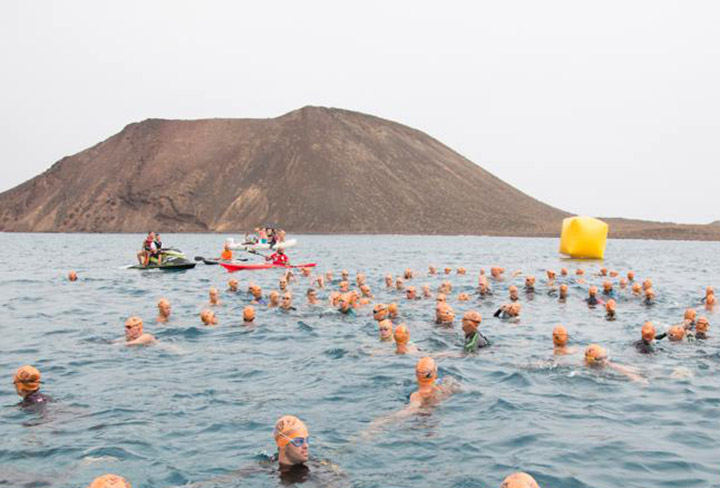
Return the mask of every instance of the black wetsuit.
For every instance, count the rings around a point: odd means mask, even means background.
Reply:
[[[606,320],[611,321],[615,321],[616,319],[616,313],[613,311],[608,311],[606,314]]]
[[[464,349],[463,347],[464,352],[469,353],[476,352],[478,349],[490,346],[491,344],[489,340],[479,332],[477,331],[473,333],[465,336]]]
[[[38,390],[28,395],[21,401],[19,405],[23,408],[36,407],[43,407],[44,405],[53,401],[51,397],[47,395],[40,393]]]
[[[590,296],[584,300],[589,304],[587,305],[594,306],[600,303],[600,301],[595,297],[597,296]]]
[[[501,308],[494,313],[494,317],[497,317],[502,319],[506,319],[514,317],[515,316],[510,315],[507,311]]]
[[[644,339],[640,339],[634,343],[634,345],[637,351],[643,354],[651,354],[656,352],[655,344],[651,341],[649,342]],[[666,337],[668,333],[663,333],[655,336],[655,340],[660,340]]]

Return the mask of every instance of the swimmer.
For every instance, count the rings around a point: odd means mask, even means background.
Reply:
[[[556,279],[556,275],[555,271],[551,270],[546,270],[546,274],[548,282],[551,282],[555,280]]]
[[[217,317],[215,316],[214,312],[209,309],[205,309],[201,311],[200,316],[202,323],[206,326],[212,326],[217,325],[218,321]]]
[[[714,288],[711,286],[707,286],[705,292],[705,296],[702,298],[700,300],[701,303],[706,303],[707,299],[711,296],[714,296]]]
[[[680,325],[674,325],[669,328],[667,332],[667,337],[670,342],[681,342],[685,337],[685,328]]]
[[[418,298],[417,295],[415,286],[409,286],[406,290],[406,299],[410,300],[414,300]]]
[[[605,306],[606,312],[606,320],[611,321],[612,321],[616,320],[616,301],[613,299],[611,299],[606,302]]]
[[[393,279],[392,275],[388,274],[386,274],[384,278],[385,283],[387,288],[392,288],[393,286]]]
[[[472,310],[465,313],[462,319],[462,328],[465,335],[463,350],[466,353],[472,353],[476,352],[480,349],[491,345],[490,341],[481,333],[477,330],[482,320],[481,314],[476,311]]]
[[[492,290],[491,290],[487,281],[487,279],[483,279],[479,282],[479,286],[478,293],[481,297],[485,297],[493,294]]]
[[[565,327],[561,325],[557,325],[552,331],[553,349],[553,355],[564,355],[573,354],[576,350],[567,346],[569,337],[568,331]]]
[[[446,303],[443,303],[436,308],[436,319],[435,323],[442,326],[447,327],[452,327],[454,323],[455,316],[454,311],[451,306]]]
[[[633,283],[631,288],[633,295],[638,296],[642,295],[641,294],[641,287],[640,283],[634,282],[636,283]]]
[[[415,354],[419,352],[419,348],[410,342],[410,334],[409,330],[405,324],[401,324],[396,327],[393,335],[396,345],[396,354]]]
[[[563,277],[567,277],[568,275],[568,269],[566,268],[561,268],[561,276]]]
[[[304,468],[305,470],[309,469],[303,465],[309,460],[309,445],[310,439],[308,429],[302,421],[295,416],[287,415],[282,417],[276,422],[273,434],[278,449],[277,454],[277,459],[281,473]]]
[[[457,267],[456,273],[459,275],[465,275],[466,273],[466,269],[463,267],[459,267],[458,269]]]
[[[589,307],[594,307],[595,305],[602,304],[602,300],[598,299],[597,296],[597,287],[593,286],[591,286],[588,291],[588,296],[585,300]]]
[[[534,287],[535,285],[536,280],[535,276],[531,275],[530,275],[525,278],[525,282],[524,289],[526,293],[534,293],[535,289]]]
[[[388,306],[388,313],[390,318],[393,319],[397,319],[399,315],[399,311],[397,303],[392,302]]]
[[[419,360],[415,368],[418,385],[418,391],[411,394],[409,404],[409,408],[414,409],[431,406],[436,404],[453,394],[457,390],[457,386],[451,381],[447,381],[442,384],[436,384],[438,374],[436,362],[431,357],[424,357]]]
[[[654,305],[655,301],[655,296],[656,296],[654,291],[652,288],[648,288],[645,290],[645,294],[643,302],[646,306],[649,306]]]
[[[280,309],[287,312],[288,311],[295,311],[296,309],[292,304],[292,294],[288,291],[286,291],[282,296],[280,307]]]
[[[344,280],[339,283],[339,291],[342,293],[348,293],[349,291],[349,282],[346,280]]]
[[[447,300],[447,298],[445,294],[443,293],[439,293],[436,298],[436,307],[441,303],[445,303]]]
[[[521,310],[521,303],[511,303],[503,305],[494,313],[494,317],[500,318],[504,320],[519,317]]]
[[[362,288],[366,281],[366,277],[365,274],[361,273],[358,273],[356,277],[356,282],[358,287]]]
[[[615,298],[615,293],[611,282],[607,280],[603,282],[603,295]]]
[[[282,293],[283,292],[287,291],[288,281],[285,277],[280,278],[280,279],[278,283],[279,289]]]
[[[627,278],[624,278],[624,277],[620,279],[619,284],[620,289],[623,290],[627,288],[628,282]]]
[[[143,322],[141,318],[136,316],[130,316],[125,323],[125,346],[146,345],[156,342],[155,337],[150,334],[143,332]]]
[[[432,296],[432,294],[429,285],[425,284],[422,287],[422,294],[423,298],[431,298]]]
[[[491,267],[490,271],[491,273],[491,277],[496,281],[502,281],[504,278],[503,274],[505,271],[505,269],[500,267]]]
[[[280,295],[278,291],[274,290],[272,291],[271,291],[268,297],[268,307],[271,308],[278,307],[280,303]]]
[[[345,269],[344,268],[341,272],[341,281],[348,281],[349,279],[349,272]]]
[[[468,294],[463,292],[458,295],[458,301],[462,301],[461,302],[465,301],[469,301],[470,298]]]
[[[325,286],[324,280],[322,276],[318,276],[315,280],[315,284],[319,289],[323,289]]]
[[[332,283],[333,279],[333,275],[332,271],[327,271],[325,274],[325,281],[328,283]]]
[[[159,323],[164,323],[168,322],[170,316],[171,310],[171,306],[169,301],[165,298],[161,298],[157,304],[158,311],[158,315],[155,321]]]
[[[576,275],[575,282],[578,284],[585,284],[586,282],[584,278],[583,279],[584,274],[584,270],[580,268],[576,269]]]
[[[23,408],[43,405],[53,401],[51,397],[40,392],[41,380],[41,374],[39,370],[30,365],[23,365],[14,373],[13,382],[17,393],[22,399],[18,406]]]
[[[329,298],[330,306],[333,307],[338,307],[339,305],[341,293],[334,291],[330,293]]]
[[[705,317],[701,317],[697,319],[696,326],[695,335],[695,339],[701,340],[705,340],[709,338],[708,334],[709,328],[709,320]]]
[[[519,298],[518,293],[518,289],[516,286],[512,285],[513,286],[510,286],[508,290],[509,292],[509,299],[513,302],[517,301]]]
[[[394,333],[393,329],[393,325],[391,321],[386,319],[379,322],[378,325],[379,334],[379,338],[381,342],[392,342]]]
[[[649,289],[652,289],[653,285],[652,280],[648,278],[643,281],[642,286],[643,291],[645,291]]]
[[[534,478],[528,474],[523,472],[517,472],[510,475],[505,478],[499,488],[540,488],[538,484]]]
[[[627,278],[628,282],[633,282],[635,278],[635,274],[634,271],[629,271],[627,274]]]
[[[366,284],[360,285],[360,289],[363,297],[368,298],[372,298],[373,296],[370,287]]]
[[[132,488],[131,484],[124,478],[120,476],[112,474],[106,474],[95,478],[87,488]]]
[[[251,304],[258,305],[264,305],[267,303],[263,297],[262,290],[260,286],[255,284],[250,284],[250,290],[252,295],[252,299]]]
[[[641,333],[641,339],[635,342],[634,345],[635,349],[640,353],[645,354],[651,354],[656,352],[655,344],[655,340],[659,340],[665,337],[668,333],[664,333],[660,335],[656,335],[656,329],[652,322],[648,321],[642,326]]]
[[[428,275],[432,276],[437,274],[437,270],[435,266],[431,265],[430,265],[428,269]]]
[[[705,307],[707,311],[712,311],[717,302],[715,295],[711,295],[706,298]]]
[[[350,294],[341,294],[339,298],[338,305],[338,309],[342,314],[346,315],[350,315],[354,316],[356,312],[352,305],[351,297]]]
[[[253,322],[256,316],[254,307],[250,306],[246,306],[243,310],[243,320],[245,324],[248,324]]]
[[[697,314],[696,310],[692,308],[687,308],[684,313],[683,323],[683,327],[687,330],[694,328],[696,324],[696,318]]]
[[[446,294],[446,295],[451,293],[452,291],[452,285],[450,281],[446,280],[442,282],[438,288],[438,292],[441,293]]]
[[[590,344],[585,351],[585,363],[588,367],[600,369],[607,367],[626,376],[629,380],[640,382],[647,384],[647,380],[624,366],[609,361],[606,350],[602,347],[596,344]]]
[[[68,276],[67,275],[68,280],[72,282],[77,281],[77,274],[74,270],[70,270],[72,271],[69,271]]]
[[[599,276],[606,277],[608,273],[608,269],[604,267],[600,269]]]
[[[396,290],[401,291],[403,291],[405,287],[404,286],[404,282],[403,278],[399,277],[396,279],[395,286]]]
[[[308,305],[316,305],[319,303],[316,290],[313,288],[309,288],[306,293],[307,301]]]
[[[567,298],[568,292],[568,288],[567,284],[562,284],[560,285],[559,290],[559,299],[557,299],[561,302],[565,302]]]
[[[228,286],[228,290],[226,291],[233,293],[237,293],[238,289],[239,283],[237,279],[232,278],[227,282]]]
[[[385,320],[388,315],[387,304],[379,303],[374,306],[373,311],[373,319],[379,322]]]
[[[413,278],[414,274],[413,270],[409,268],[406,268],[404,272],[404,276],[405,280],[409,280]]]
[[[451,274],[452,270],[453,269],[449,267],[445,267],[444,270],[444,274],[447,275]]]
[[[211,287],[209,291],[209,305],[212,306],[217,306],[221,305],[221,303],[219,299],[219,293],[217,288],[213,287]]]
[[[311,273],[311,269],[307,267],[302,267],[301,269],[301,273],[303,277],[309,277]]]

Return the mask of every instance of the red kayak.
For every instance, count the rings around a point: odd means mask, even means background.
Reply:
[[[244,264],[228,263],[220,262],[219,264],[230,272],[245,270],[257,270],[277,268],[304,268],[315,267],[317,263],[311,263],[296,265],[277,265],[270,263],[256,263]]]

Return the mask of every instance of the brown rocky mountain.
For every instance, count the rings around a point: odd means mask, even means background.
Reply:
[[[149,120],[128,125],[121,132],[90,148],[59,161],[44,173],[0,195],[0,231],[118,232],[171,231],[240,232],[271,221],[291,232],[320,233],[379,233],[533,235],[556,236],[566,213],[538,201],[507,184],[423,132],[366,114],[337,109],[306,107],[274,119]],[[720,239],[720,229],[714,226],[687,226],[618,220],[617,236]],[[617,234],[611,219],[612,236]]]

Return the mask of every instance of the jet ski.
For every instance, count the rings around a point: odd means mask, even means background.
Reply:
[[[139,264],[130,266],[129,269],[138,269],[143,270],[158,269],[166,271],[170,271],[191,269],[195,267],[197,263],[189,260],[187,258],[179,249],[169,248],[164,248],[160,250],[161,256],[161,264],[158,263],[158,259],[155,257],[151,257],[146,267]]]

